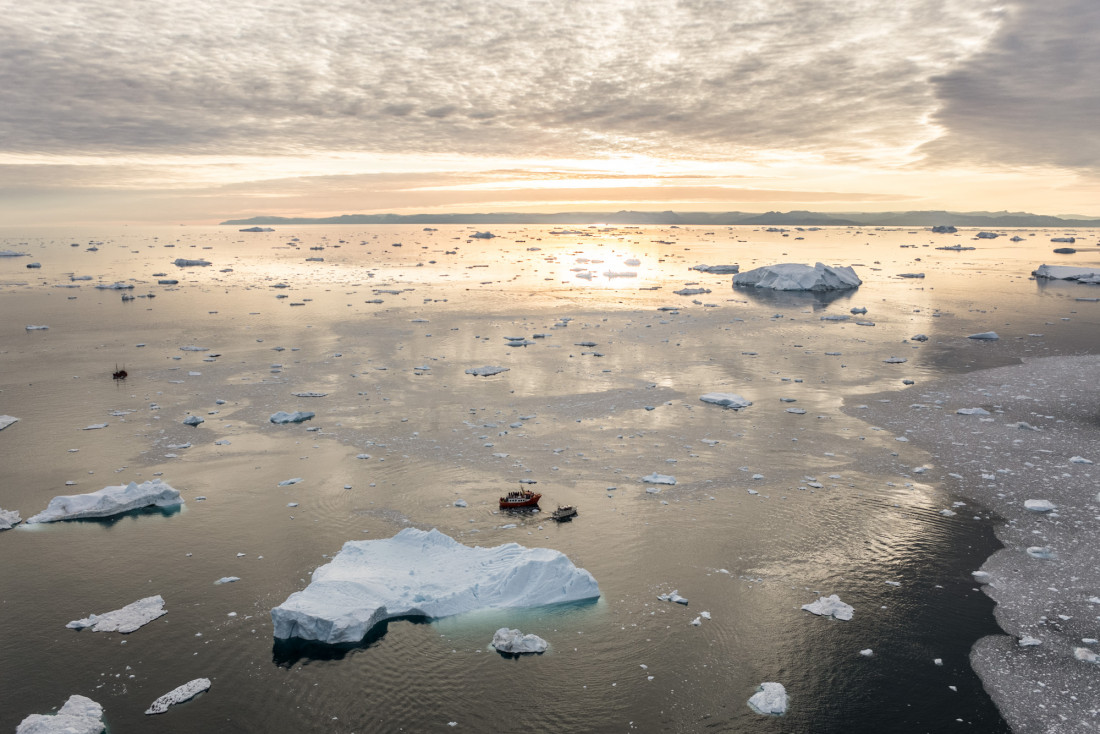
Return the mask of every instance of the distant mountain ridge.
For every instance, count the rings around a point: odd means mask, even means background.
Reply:
[[[802,211],[752,213],[744,212],[650,212],[625,210],[617,212],[499,213],[421,214],[408,215],[388,214],[351,214],[320,218],[261,216],[223,221],[222,225],[392,224],[545,225],[744,225],[767,226],[927,226],[946,225],[969,227],[1003,228],[1100,227],[1100,219],[1074,219],[1020,212],[958,212],[936,211],[880,212],[871,213],[851,212],[829,213]]]

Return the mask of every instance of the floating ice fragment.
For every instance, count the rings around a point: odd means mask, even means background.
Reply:
[[[1081,661],[1100,665],[1100,655],[1086,648],[1080,647],[1074,648],[1074,656],[1076,659]]]
[[[20,420],[19,418],[13,416],[7,415],[0,415],[0,431],[12,425]]]
[[[299,392],[295,393],[292,393],[293,396],[301,398],[318,398],[327,396],[328,393],[316,392]]]
[[[993,331],[989,331],[970,335],[966,338],[977,340],[999,340],[999,335]]]
[[[851,620],[854,612],[853,607],[841,601],[838,595],[834,594],[827,597],[821,597],[815,602],[808,604],[802,605],[801,609],[808,611],[816,615],[823,616],[832,616],[837,619],[846,621]]]
[[[928,337],[923,334],[917,334],[909,338],[912,341],[923,342],[928,341]]]
[[[302,482],[304,478],[298,477],[294,478],[285,480],[279,482],[277,486],[290,486]]]
[[[496,630],[490,644],[493,648],[502,653],[515,655],[531,653],[540,653],[545,652],[548,646],[547,641],[533,634],[523,634],[520,630],[503,627]]]
[[[734,276],[733,286],[746,286],[783,291],[821,291],[854,289],[862,283],[851,266],[832,267],[818,262],[813,266],[795,263],[787,263],[760,267]]]
[[[961,408],[956,411],[957,414],[962,415],[972,415],[987,416],[991,414],[987,411],[981,408]]]
[[[97,430],[102,429],[108,427],[109,424],[105,423],[99,423],[97,424],[92,424],[83,428],[82,430]]]
[[[700,396],[700,400],[707,403],[719,405],[736,410],[746,407],[751,406],[752,402],[747,400],[738,394],[713,392]]]
[[[1042,644],[1041,640],[1037,638],[1029,636],[1025,636],[1020,638],[1018,642],[1018,646],[1022,647],[1037,646]]]
[[[1093,464],[1093,461],[1080,456],[1071,457],[1069,461],[1076,464]]]
[[[183,424],[191,426],[196,426],[200,424],[205,422],[202,417],[192,415],[182,421]]]
[[[675,485],[676,481],[675,477],[670,475],[664,475],[654,472],[649,475],[643,476],[641,481],[652,484]]]
[[[866,657],[873,657],[873,649],[867,648],[868,649],[863,649],[859,651],[859,655]]]
[[[1048,546],[1035,546],[1026,548],[1026,553],[1033,558],[1044,560],[1052,560],[1057,558],[1056,552]]]
[[[211,688],[211,681],[206,678],[198,678],[182,685],[156,699],[144,713],[150,715],[164,713],[170,706],[188,701],[197,695]]]
[[[132,481],[127,485],[109,486],[95,492],[85,494],[55,496],[49,503],[47,509],[26,520],[28,524],[51,522],[63,520],[106,517],[149,506],[170,507],[184,504],[179,492],[159,479],[154,479],[139,485]]]
[[[455,507],[464,508],[468,506],[467,501],[460,499],[456,499],[453,504]]]
[[[15,510],[6,510],[0,509],[0,531],[6,530],[10,529],[21,522],[22,520],[19,512]]]
[[[906,358],[894,357],[890,357],[882,361],[888,364],[899,364],[908,362]]]
[[[240,580],[240,577],[232,576],[223,577],[214,582],[214,585],[221,585],[235,582]]]
[[[154,595],[134,602],[120,609],[98,615],[93,614],[86,618],[69,622],[66,627],[70,629],[79,630],[90,628],[94,632],[111,632],[130,633],[167,613],[164,607],[164,599],[159,595]]]
[[[101,734],[106,728],[102,720],[103,712],[102,706],[89,698],[79,695],[72,695],[55,714],[32,714],[23,719],[16,729],[16,734]]]
[[[198,266],[202,267],[209,266],[213,263],[202,259],[194,259],[178,258],[172,262],[173,264],[179,267],[189,267]]]
[[[410,616],[441,618],[479,609],[523,608],[597,598],[600,594],[598,585],[590,573],[573,565],[565,555],[548,548],[526,548],[513,543],[491,548],[470,548],[435,530],[425,531],[407,527],[390,539],[347,542],[331,562],[315,570],[308,588],[294,594],[271,611],[275,638],[285,639],[295,637],[328,643],[359,642],[376,623],[393,617]]]
[[[788,696],[783,685],[776,682],[765,682],[760,684],[757,691],[748,701],[748,705],[759,714],[770,715],[781,715],[786,712],[788,705]]]
[[[315,417],[315,413],[311,411],[297,411],[290,413],[283,411],[279,411],[269,416],[269,422],[277,424],[299,423],[310,420]]]
[[[31,331],[48,330],[50,326],[44,325],[27,325],[24,330]]]
[[[1035,512],[1042,513],[1050,512],[1054,510],[1055,506],[1051,501],[1043,499],[1029,499],[1024,502],[1025,509]]]
[[[688,599],[679,595],[677,590],[674,590],[667,594],[658,595],[658,600],[667,601],[684,605],[688,605]]]
[[[1100,283],[1100,269],[1092,268],[1085,268],[1074,266],[1053,266],[1044,264],[1031,273],[1037,278],[1068,280],[1086,283]]]
[[[983,571],[971,571],[971,575],[975,582],[982,584],[989,584],[992,578],[990,573]]]
[[[486,366],[466,369],[464,373],[476,376],[489,376],[508,371],[510,368],[498,366]]]

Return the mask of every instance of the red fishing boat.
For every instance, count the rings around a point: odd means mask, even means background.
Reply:
[[[520,488],[522,489],[510,491],[499,499],[499,505],[501,509],[516,509],[537,507],[540,499],[542,495],[525,488]]]

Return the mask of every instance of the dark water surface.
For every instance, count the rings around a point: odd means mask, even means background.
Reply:
[[[30,254],[0,261],[0,412],[22,419],[0,433],[0,507],[35,515],[54,497],[162,475],[187,501],[182,511],[21,528],[0,534],[0,729],[11,731],[26,715],[51,711],[76,692],[102,703],[113,732],[680,731],[843,732],[1006,731],[1004,724],[967,662],[972,642],[997,630],[990,603],[969,577],[998,546],[987,511],[956,506],[937,480],[949,471],[902,440],[840,411],[868,394],[929,382],[940,375],[1039,356],[1094,351],[1098,307],[1088,286],[1035,283],[1027,275],[1049,256],[1049,233],[985,242],[918,231],[837,229],[781,234],[742,228],[609,228],[554,235],[546,228],[498,229],[496,240],[470,241],[464,228],[302,227],[252,235],[214,228],[5,232],[0,247]],[[273,640],[269,613],[349,540],[390,537],[404,527],[437,528],[471,546],[511,542],[558,549],[596,577],[603,596],[594,603],[384,623],[357,646],[330,646]],[[695,264],[815,261],[855,265],[865,285],[836,299],[734,291],[729,277],[690,271]],[[165,597],[168,614],[132,634],[74,632],[65,623],[155,594]],[[545,509],[574,502],[580,517],[557,526],[545,514],[499,515],[495,499],[521,479],[538,480]],[[514,659],[487,649],[494,630],[507,625],[549,640],[548,653]],[[212,679],[211,691],[160,716],[142,714],[156,697],[197,676]],[[745,703],[763,681],[783,682],[792,700],[784,717],[757,716]],[[856,609],[850,622],[814,617],[799,607],[834,592]],[[712,391],[742,393],[754,405],[734,412],[698,401]],[[303,409],[318,415],[303,425],[273,426],[269,414]],[[674,474],[678,484],[648,494],[642,475]],[[132,302],[94,283],[133,282]],[[856,306],[869,309],[844,324],[820,320]],[[463,372],[486,364],[510,371],[483,379]],[[674,588],[691,601],[687,608],[656,599]],[[211,260],[211,267],[175,267],[176,257]],[[980,249],[963,253],[932,249],[958,241]],[[965,337],[989,329],[1002,336],[990,344]],[[526,336],[533,345],[509,348],[506,336]],[[131,375],[121,384],[110,379],[116,364]],[[206,419],[195,429],[181,423],[190,413]],[[711,293],[675,295],[684,286]]]

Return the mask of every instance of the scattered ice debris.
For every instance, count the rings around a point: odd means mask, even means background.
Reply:
[[[211,681],[206,678],[198,678],[182,685],[156,699],[144,713],[150,715],[164,713],[170,706],[188,701],[211,687]]]
[[[102,705],[86,697],[79,695],[72,695],[55,714],[32,714],[23,719],[16,729],[16,734],[99,734],[105,730]]]
[[[751,406],[752,402],[747,400],[738,394],[713,392],[700,396],[700,400],[704,402],[719,405],[736,410],[746,407]]]
[[[85,494],[56,496],[49,503],[47,509],[29,518],[27,524],[42,523],[76,519],[106,517],[149,506],[170,507],[184,504],[179,492],[158,478],[138,484],[132,481],[127,485],[109,486],[95,492]]]
[[[283,411],[278,411],[270,416],[269,422],[277,424],[300,423],[311,419],[315,417],[315,413],[310,411],[297,411],[290,413]]]
[[[164,607],[164,600],[160,595],[156,595],[138,600],[120,609],[98,615],[93,614],[86,618],[69,622],[66,627],[70,629],[79,630],[89,628],[94,632],[111,632],[130,633],[167,613]]]
[[[643,477],[641,481],[651,484],[674,485],[676,484],[676,480],[674,476],[668,475],[664,475],[654,472]]]
[[[301,398],[317,398],[324,397],[328,395],[328,393],[316,392],[298,392],[296,393],[292,393],[293,396]]]
[[[466,369],[464,373],[476,376],[489,376],[508,371],[510,368],[498,366],[486,366]]]
[[[596,598],[600,595],[598,584],[588,571],[575,567],[564,554],[548,548],[527,548],[511,543],[493,548],[467,547],[440,532],[406,528],[390,539],[347,542],[331,562],[316,569],[306,590],[296,592],[271,611],[275,637],[282,639],[294,637],[331,643],[359,642],[375,624],[385,619],[404,616],[440,618],[480,609],[523,608]]]
[[[852,619],[854,611],[853,607],[841,601],[838,595],[834,594],[827,597],[821,597],[815,602],[808,604],[802,605],[801,609],[808,611],[816,615],[825,616],[832,616],[837,619],[847,621]]]
[[[192,259],[178,258],[172,262],[173,264],[180,267],[205,266],[209,266],[213,263],[202,259]]]
[[[734,286],[748,286],[783,291],[820,291],[853,289],[863,284],[851,266],[830,267],[818,262],[813,267],[804,264],[792,263],[764,266],[734,276],[733,281]]]
[[[1052,512],[1056,507],[1051,501],[1043,499],[1029,499],[1024,502],[1025,508],[1033,512],[1042,513]]]
[[[974,340],[999,340],[999,336],[995,331],[991,331],[968,335],[970,336],[966,337]]]
[[[235,582],[240,580],[240,577],[232,576],[226,576],[228,577],[223,577],[214,582],[214,585],[221,585]]]
[[[192,415],[182,421],[183,424],[191,426],[196,426],[201,424],[205,422],[203,418],[198,416]]]
[[[502,653],[516,655],[528,653],[544,653],[548,647],[547,641],[533,634],[523,634],[520,630],[503,627],[495,631],[491,644],[493,648]]]
[[[1031,273],[1037,278],[1067,280],[1093,284],[1100,284],[1100,269],[1094,268],[1084,268],[1076,266],[1054,266],[1044,264]]]
[[[299,477],[285,480],[279,482],[277,486],[289,486],[294,485],[303,481],[303,478]]]
[[[7,415],[0,415],[0,431],[12,425],[20,420],[19,418],[13,416]]]
[[[1044,560],[1053,560],[1057,558],[1056,552],[1048,546],[1034,546],[1026,548],[1026,553],[1033,558]]]
[[[658,599],[662,601],[667,601],[684,605],[688,605],[689,602],[687,598],[683,597],[678,594],[678,590],[674,590],[670,592],[671,593],[658,595]]]
[[[6,530],[10,529],[21,522],[22,520],[19,512],[15,510],[6,510],[0,509],[0,531]]]
[[[956,413],[960,415],[973,415],[986,416],[990,415],[989,411],[977,407],[975,408],[962,408],[957,410]]]
[[[759,714],[770,715],[781,715],[786,712],[788,705],[788,695],[783,685],[776,682],[765,682],[760,684],[756,692],[748,701],[748,705]]]
[[[1079,456],[1074,456],[1069,459],[1070,463],[1081,464],[1093,464],[1093,461],[1083,457]]]

